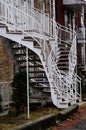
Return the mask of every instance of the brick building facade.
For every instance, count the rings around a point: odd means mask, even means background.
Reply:
[[[0,82],[11,82],[13,78],[14,74],[13,69],[13,60],[7,53],[4,47],[3,42],[0,38]]]

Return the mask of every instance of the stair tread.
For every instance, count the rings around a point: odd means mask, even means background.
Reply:
[[[45,99],[49,97],[45,96],[39,95],[40,96],[36,95],[38,96],[30,96],[30,100],[31,98],[34,99],[43,99],[44,98]]]
[[[32,79],[44,79],[42,80],[46,79],[47,81],[47,77],[29,77]]]
[[[62,69],[70,67],[68,66],[64,66],[66,65],[62,66],[58,66],[58,68],[62,68]]]
[[[63,53],[59,54],[59,57],[66,57],[67,56],[68,58],[68,54],[61,54]]]
[[[50,90],[47,90],[43,89],[43,92],[50,93]]]
[[[16,32],[12,31],[8,32],[10,31],[5,32],[8,34],[18,34],[16,35],[20,34],[19,35],[21,34],[22,36],[23,32],[21,31],[14,31]]]
[[[41,71],[37,70],[39,71],[35,70],[33,71],[29,71],[29,73],[45,73],[45,71],[43,70]]]
[[[50,83],[47,81],[33,81],[35,82],[31,82],[34,83]]]
[[[59,57],[58,61],[66,61],[64,60],[68,61],[68,57],[64,57],[63,59],[63,57]]]
[[[26,47],[22,46],[20,47],[12,47],[13,50],[19,50],[26,49]]]
[[[1,24],[0,22],[0,28],[6,28],[8,27],[4,24]]]
[[[32,86],[35,88],[43,88],[41,89],[46,88],[51,88],[48,86]]]
[[[20,40],[25,41],[34,41],[34,39],[32,39],[26,38],[28,39],[24,38]]]
[[[44,67],[41,65],[32,65],[34,66],[30,65],[32,66],[29,65],[29,67]]]
[[[64,62],[59,61],[58,60],[57,65],[69,65],[69,62],[64,61]]]
[[[66,101],[62,101],[64,102],[60,102],[60,104],[68,104],[68,102]]]
[[[39,46],[34,45],[36,46],[33,47],[41,49],[41,47]]]

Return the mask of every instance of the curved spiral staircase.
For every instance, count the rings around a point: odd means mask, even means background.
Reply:
[[[56,107],[61,108],[65,108],[80,101],[81,101],[81,80],[77,74],[75,72],[75,68],[77,59],[76,48],[76,33],[68,28],[62,26],[56,23],[54,20],[50,19],[48,14],[43,13],[37,9],[28,10],[21,5],[16,6],[16,3],[8,0],[0,0],[0,36],[10,40],[11,41],[9,46],[11,46],[13,55],[15,62],[16,66],[22,70],[25,69],[26,64],[25,60],[26,52],[25,48],[29,48],[29,66],[30,70],[29,70],[31,85],[35,87],[36,90],[38,87],[42,88],[42,91],[46,93],[44,95],[48,93],[51,93],[51,97],[53,102]],[[50,95],[48,94],[47,97],[50,101],[49,97]],[[46,96],[44,96],[44,101],[45,99],[46,101]]]

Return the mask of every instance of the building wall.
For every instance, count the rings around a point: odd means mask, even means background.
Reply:
[[[81,21],[80,18],[81,17],[79,12],[76,12],[75,15],[75,21],[76,29],[80,27],[81,26],[80,21]]]
[[[1,39],[0,40],[0,82],[4,82],[8,81],[8,82],[12,81],[14,73],[13,65],[13,61],[8,55],[4,47]]]
[[[34,4],[35,8],[39,8],[37,9],[41,10],[43,5],[42,4],[42,0],[34,0]],[[49,13],[50,8],[49,1],[48,0],[44,0],[44,4],[45,8],[44,12],[47,13]]]
[[[63,0],[57,0],[55,1],[56,5],[55,3],[56,7],[55,6],[56,9],[56,20],[59,24],[64,25],[64,13]]]

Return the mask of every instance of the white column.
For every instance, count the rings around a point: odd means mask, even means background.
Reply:
[[[83,64],[85,65],[85,54],[86,56],[85,51],[85,32],[84,19],[84,5],[82,5],[81,14],[81,24],[82,34],[83,38],[82,36],[83,40],[83,44],[84,42],[82,49]]]
[[[64,15],[65,19],[65,25],[67,28],[68,20],[67,13],[66,10]]]
[[[26,58],[27,70],[26,68],[27,74],[27,107],[28,115],[28,119],[30,117],[29,106],[29,71],[28,64],[29,66],[28,61],[28,48],[26,48]]]
[[[73,30],[75,30],[75,14],[74,12],[73,19]]]
[[[54,21],[56,17],[55,14],[55,0],[53,0],[53,4],[52,2],[53,6],[53,19]]]
[[[34,8],[34,0],[31,0],[31,7]]]

